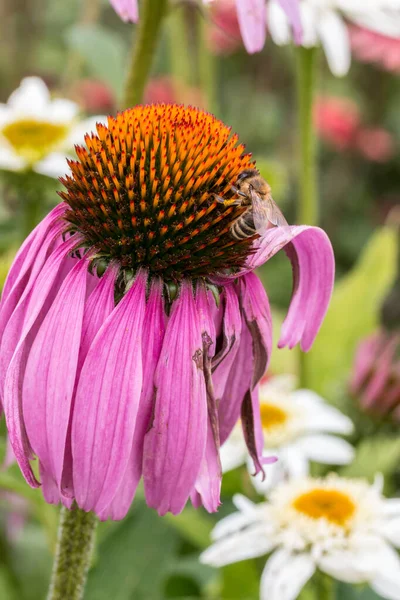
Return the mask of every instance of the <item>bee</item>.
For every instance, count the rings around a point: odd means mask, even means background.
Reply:
[[[267,228],[269,223],[276,226],[284,226],[288,224],[282,213],[272,198],[271,193],[271,189],[267,182],[262,178],[256,169],[248,169],[240,173],[236,182],[236,186],[232,186],[232,190],[243,199],[233,202],[236,204],[243,204],[248,205],[247,210],[233,222],[230,230],[232,237],[238,240],[242,240],[257,234],[262,235]],[[221,197],[216,199],[220,201],[224,201]]]

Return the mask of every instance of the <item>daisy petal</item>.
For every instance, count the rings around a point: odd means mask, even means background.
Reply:
[[[350,463],[354,457],[354,447],[346,441],[338,437],[322,434],[315,434],[311,435],[307,435],[294,442],[293,447],[299,451],[310,460],[324,464],[342,465]]]
[[[219,540],[202,553],[200,557],[201,562],[207,564],[217,567],[244,560],[261,556],[271,551],[276,544],[265,535],[265,527],[263,523],[258,522],[249,525],[246,529],[239,531]]]
[[[22,81],[18,89],[15,90],[11,95],[8,101],[8,105],[11,106],[16,116],[26,117],[31,115],[37,118],[47,118],[47,112],[50,101],[50,93],[44,81],[37,77],[25,77]]]
[[[312,557],[308,554],[302,554],[292,555],[285,549],[275,551],[267,562],[262,575],[261,581],[260,600],[295,600],[298,596],[303,587],[311,577],[315,571],[315,565]]]
[[[70,171],[69,167],[67,163],[67,157],[63,153],[57,152],[53,152],[40,161],[34,164],[33,168],[35,172],[50,177],[55,178],[62,177]]]
[[[345,76],[350,68],[351,60],[350,39],[347,27],[341,17],[334,11],[326,10],[323,15],[319,18],[317,26],[319,34],[331,72],[336,76]]]

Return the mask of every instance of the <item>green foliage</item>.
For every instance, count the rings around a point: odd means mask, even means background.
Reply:
[[[222,568],[222,578],[221,599],[228,600],[258,600],[259,596],[260,574],[254,561],[244,561],[231,565]]]
[[[396,253],[396,233],[394,229],[387,227],[377,230],[362,253],[354,269],[336,285],[329,310],[321,329],[308,356],[310,376],[309,387],[329,398],[334,392],[338,382],[346,378],[350,370],[357,345],[361,339],[371,333],[377,325],[379,307],[395,275]]]
[[[84,61],[91,74],[101,80],[111,85],[118,97],[121,95],[125,76],[125,58],[127,55],[127,49],[123,41],[119,35],[112,31],[100,25],[88,24],[87,25],[79,24],[67,29],[66,40],[71,50],[78,53]]]
[[[343,467],[339,471],[341,475],[349,477],[363,477],[372,482],[377,473],[382,473],[385,477],[391,475],[398,466],[400,459],[400,439],[398,436],[389,438],[381,435],[376,436],[364,439],[358,444],[353,462]]]

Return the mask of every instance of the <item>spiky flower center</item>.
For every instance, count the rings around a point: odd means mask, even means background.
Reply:
[[[336,525],[344,526],[349,519],[353,516],[356,507],[352,499],[348,495],[341,491],[334,489],[315,488],[315,489],[300,495],[293,501],[293,506],[297,511],[302,513],[308,517],[316,520],[323,518]]]
[[[61,181],[68,190],[59,194],[70,207],[65,216],[71,228],[83,234],[87,246],[95,250],[97,259],[116,260],[123,269],[136,269],[143,266],[152,273],[171,280],[179,280],[185,277],[203,277],[242,266],[251,249],[253,238],[236,241],[230,233],[231,224],[247,209],[245,203],[238,205],[233,203],[237,198],[232,187],[243,170],[254,166],[249,155],[229,128],[210,114],[191,107],[176,105],[148,105],[135,107],[108,119],[108,126],[97,124],[97,135],[85,136],[86,148],[77,147],[78,161],[69,161],[73,176],[67,176]]]
[[[59,143],[63,141],[68,131],[68,127],[63,124],[58,124],[32,119],[25,118],[13,122],[6,125],[1,132],[17,153],[29,162],[33,163],[39,161],[52,151]]]

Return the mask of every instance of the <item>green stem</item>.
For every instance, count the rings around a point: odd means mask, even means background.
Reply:
[[[131,59],[125,91],[124,102],[124,108],[133,106],[142,102],[145,86],[149,76],[155,52],[161,33],[161,26],[163,19],[167,12],[168,0],[143,0],[139,24],[136,29],[136,34],[133,46]]]
[[[94,536],[97,519],[93,513],[87,513],[79,509],[68,510],[63,506],[60,515],[59,533],[51,583],[47,600],[81,600],[83,597],[87,574],[90,564],[94,542]]]
[[[313,105],[315,86],[317,49],[298,47],[297,52],[298,114],[299,142],[298,147],[298,155],[299,198],[297,223],[301,224],[318,225],[319,214],[317,185],[317,151],[316,138],[313,125]],[[309,367],[307,355],[300,351],[299,362],[299,383],[302,388],[307,388],[309,379],[308,374]]]
[[[209,24],[203,14],[198,13],[199,33],[198,55],[199,67],[199,74],[201,89],[205,98],[208,111],[209,111],[217,115],[218,111],[216,93],[216,59],[212,55],[207,45],[206,37]]]
[[[308,48],[298,47],[297,51],[298,55],[298,64],[297,68],[298,76],[299,152],[299,183],[300,189],[298,211],[298,220],[299,224],[317,225],[319,216],[317,186],[317,151],[316,138],[313,126],[313,103],[315,88],[315,77],[317,52],[316,48]]]

